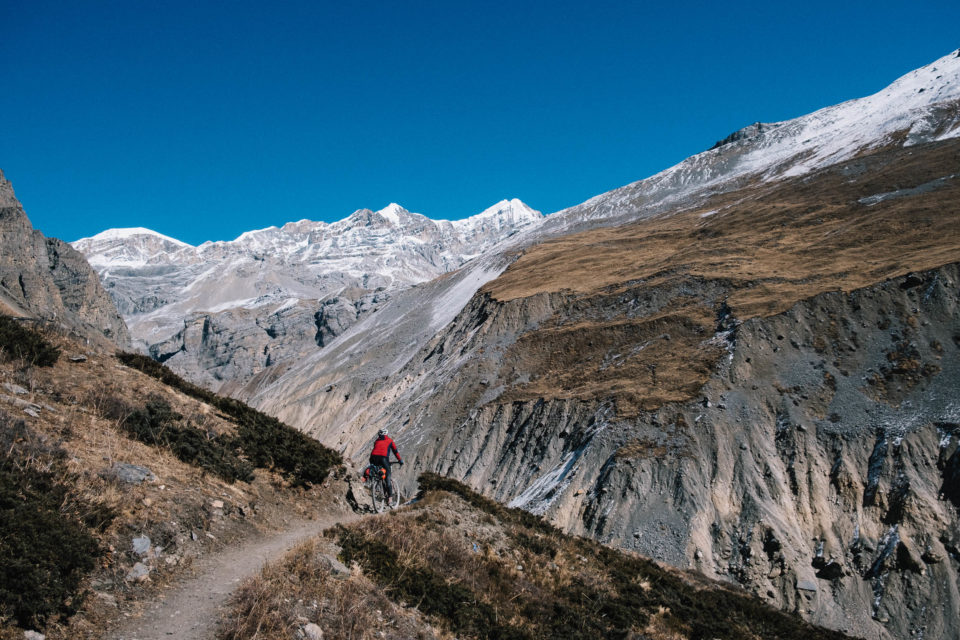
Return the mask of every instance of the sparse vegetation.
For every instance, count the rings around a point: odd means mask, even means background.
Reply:
[[[12,317],[0,315],[0,360],[21,360],[28,364],[40,366],[52,366],[58,359],[61,351],[36,331],[23,325]]]
[[[183,416],[173,411],[169,403],[159,396],[151,396],[143,408],[131,409],[119,403],[112,406],[111,411],[119,411],[120,415],[113,416],[130,435],[146,444],[163,447],[169,450],[179,459],[214,473],[229,482],[252,479],[252,465],[238,457],[236,438],[208,433],[190,424],[180,426]]]
[[[819,629],[732,588],[692,574],[662,568],[645,558],[611,549],[590,540],[564,535],[543,520],[522,510],[508,508],[478,494],[458,482],[433,474],[421,475],[419,500],[410,508],[327,531],[328,540],[311,545],[338,544],[342,562],[354,566],[350,579],[334,579],[315,547],[299,550],[244,588],[235,602],[231,629],[223,638],[231,640],[289,638],[306,620],[318,624],[329,638],[420,637],[453,635],[462,638],[647,638],[651,640],[760,638],[805,640],[842,638],[842,634]],[[332,613],[346,608],[365,616],[372,599],[389,597],[391,605],[379,605],[376,623],[346,632]],[[360,601],[345,603],[345,583],[373,582]],[[415,612],[422,617],[416,634],[399,626]]]
[[[0,413],[0,547],[0,618],[10,617],[23,627],[40,626],[53,616],[74,614],[82,602],[81,584],[86,574],[94,568],[102,550],[93,533],[93,529],[105,527],[113,517],[109,510],[79,503],[69,495],[62,469],[63,451],[46,443],[21,422],[16,422]]]
[[[376,630],[388,629],[387,638],[436,638],[433,629],[422,621],[416,609],[400,607],[358,570],[342,576],[331,572],[328,557],[337,553],[327,541],[315,539],[296,547],[283,561],[264,569],[262,573],[241,587],[234,598],[234,611],[225,621],[225,626],[220,636],[221,640],[237,640],[255,638],[287,640],[292,637],[290,630],[298,628],[304,619],[322,620],[325,640],[357,640],[371,636]],[[296,584],[296,597],[290,598],[289,587]]]
[[[117,356],[123,363],[157,379],[167,385],[214,407],[237,422],[237,435],[231,443],[244,458],[255,467],[274,469],[282,473],[295,485],[323,482],[331,468],[342,463],[342,458],[335,452],[280,421],[254,409],[238,400],[221,396],[184,380],[161,364],[143,355],[130,353],[122,353]]]

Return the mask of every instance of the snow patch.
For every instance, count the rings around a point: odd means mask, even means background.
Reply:
[[[408,213],[407,210],[398,204],[394,203],[390,203],[384,208],[376,212],[378,214],[385,218],[394,226],[400,227],[401,223],[401,213]]]

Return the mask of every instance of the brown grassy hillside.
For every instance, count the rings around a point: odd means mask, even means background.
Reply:
[[[656,640],[723,638],[803,639],[842,638],[842,634],[813,627],[797,618],[773,609],[735,589],[690,573],[666,569],[637,555],[616,551],[591,541],[564,535],[530,513],[503,507],[455,482],[430,473],[420,477],[421,493],[418,501],[409,508],[328,531],[326,539],[313,541],[292,552],[282,563],[268,568],[239,592],[223,640],[277,640],[293,637],[309,623],[321,628],[326,639],[357,638],[645,638]],[[346,565],[338,567],[334,555]]]
[[[511,398],[616,396],[619,410],[627,414],[692,397],[725,351],[721,341],[712,340],[727,313],[738,321],[783,312],[798,301],[829,290],[848,291],[886,279],[960,260],[960,141],[954,140],[920,147],[892,149],[843,163],[804,177],[749,188],[718,196],[699,208],[623,226],[593,230],[557,238],[528,249],[503,275],[482,289],[494,302],[507,303],[544,295],[562,299],[564,311],[520,339],[508,355],[509,367],[533,373],[529,382],[513,388]],[[635,312],[608,317],[578,315],[577,308],[622,307],[635,304]],[[614,347],[626,341],[644,347],[622,354]]]
[[[111,354],[91,350],[52,332],[0,317],[0,471],[0,514],[3,518],[0,553],[0,638],[23,638],[23,629],[42,629],[49,638],[99,638],[112,621],[134,610],[176,576],[188,570],[194,558],[258,532],[273,529],[289,517],[310,516],[336,497],[297,479],[297,474],[253,458],[249,443],[236,444],[244,426],[239,402],[219,407],[127,366]],[[141,482],[124,480],[118,475],[128,464],[146,468],[152,476]],[[150,550],[134,552],[133,538],[150,537]],[[42,351],[43,361],[21,347],[29,342]],[[139,561],[148,571],[140,577],[130,574]],[[327,467],[340,456],[328,451]]]

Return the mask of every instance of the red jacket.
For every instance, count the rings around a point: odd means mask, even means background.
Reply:
[[[384,436],[375,441],[373,450],[371,455],[378,456],[384,456],[388,458],[391,450],[392,450],[398,461],[402,461],[394,441],[388,436]]]

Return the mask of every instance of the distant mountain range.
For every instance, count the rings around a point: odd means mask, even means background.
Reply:
[[[140,346],[176,369],[217,389],[223,382],[242,380],[279,359],[301,356],[356,320],[356,316],[396,291],[437,277],[494,248],[514,234],[538,226],[543,215],[517,200],[503,200],[477,215],[459,221],[434,220],[392,204],[379,211],[362,209],[333,224],[305,220],[244,233],[232,242],[207,242],[195,247],[144,228],[114,229],[72,243],[98,272]]]

